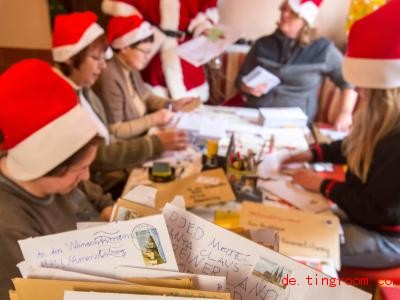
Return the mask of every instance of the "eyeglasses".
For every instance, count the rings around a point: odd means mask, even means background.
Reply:
[[[132,50],[136,50],[145,55],[149,55],[151,52],[151,50],[150,49],[146,50],[142,49],[138,47],[131,47]]]
[[[95,62],[100,63],[106,62],[106,57],[104,56],[88,55],[87,56],[89,57],[95,61]]]

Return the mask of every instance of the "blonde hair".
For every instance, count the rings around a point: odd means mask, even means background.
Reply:
[[[378,143],[395,129],[400,129],[400,88],[395,88],[391,89],[374,89],[366,90],[367,98],[363,101],[362,106],[355,116],[354,126],[349,136],[344,140],[343,147],[343,152],[346,156],[348,165],[350,170],[365,184],[372,161],[374,152]]]

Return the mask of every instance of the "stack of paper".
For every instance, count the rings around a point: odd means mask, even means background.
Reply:
[[[260,110],[261,114],[264,119],[264,127],[303,127],[307,126],[308,119],[304,112],[298,107],[283,107],[281,108],[261,108]]]
[[[25,260],[18,265],[23,278],[13,278],[15,290],[10,293],[10,298],[19,300],[106,299],[127,299],[123,294],[135,294],[129,299],[158,299],[167,295],[169,299],[181,299],[185,297],[213,299],[230,299],[229,294],[225,293],[226,278],[221,276],[214,276],[180,273],[178,269],[164,217],[159,214],[154,216],[96,226],[81,230],[72,231],[18,241]],[[74,290],[83,291],[77,294]]]

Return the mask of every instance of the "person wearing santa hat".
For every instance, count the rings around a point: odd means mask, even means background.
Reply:
[[[400,166],[400,39],[398,33],[400,29],[400,0],[392,0],[375,12],[354,23],[350,30],[348,41],[348,48],[343,65],[344,76],[350,82],[360,88],[361,100],[361,108],[357,113],[352,131],[344,141],[335,142],[329,145],[317,145],[311,150],[291,156],[287,161],[326,161],[336,163],[347,163],[348,169],[344,182],[323,178],[310,171],[300,171],[294,174],[293,181],[312,191],[319,192],[337,204],[347,216],[342,220],[345,237],[345,243],[341,248],[342,265],[347,266],[371,268],[383,268],[400,266],[400,186],[397,179]]]
[[[313,29],[320,5],[323,0],[284,0],[280,8],[281,12],[277,30],[271,35],[260,38],[255,42],[242,65],[236,80],[236,86],[245,95],[247,106],[252,107],[300,107],[306,114],[310,122],[314,121],[318,108],[318,95],[321,83],[327,75],[341,90],[341,100],[342,104],[340,112],[335,121],[336,128],[340,130],[348,130],[351,126],[353,109],[356,103],[357,95],[352,86],[343,79],[341,67],[343,56],[333,43],[324,38],[313,39]],[[250,87],[243,82],[243,77],[249,73],[257,66],[262,67],[275,75],[280,79],[280,83],[269,91],[267,84],[261,84],[255,87]]]
[[[196,101],[194,98],[187,98],[176,101],[166,98],[157,96],[149,91],[145,85],[139,72],[146,66],[154,37],[154,31],[152,26],[137,15],[133,15],[126,17],[114,17],[110,19],[107,30],[107,34],[108,40],[114,52],[114,56],[108,63],[107,69],[103,71],[97,84],[95,85],[94,90],[103,102],[108,118],[110,131],[115,137],[124,139],[138,136],[148,131],[151,127],[167,125],[171,120],[174,114],[168,108],[170,105],[173,111],[177,111]],[[157,148],[157,143],[152,146]]]
[[[176,52],[176,48],[182,43],[189,40],[193,37],[204,33],[218,23],[219,17],[217,7],[217,0],[149,0],[145,1],[139,0],[102,0],[102,8],[105,13],[114,16],[127,16],[135,14],[139,15],[163,32],[167,38],[161,43],[160,52],[155,55],[150,61],[147,67],[143,70],[142,75],[145,82],[152,87],[153,93],[165,97],[170,97],[175,100],[187,97],[200,97],[202,101],[207,101],[209,97],[209,88],[203,67],[196,67],[185,61],[179,58]]]
[[[0,132],[2,133],[5,152],[0,159],[0,246],[1,250],[0,263],[0,298],[8,299],[8,290],[12,288],[11,278],[20,276],[16,264],[22,261],[23,257],[18,245],[18,240],[76,229],[76,222],[89,221],[107,221],[111,214],[113,202],[111,197],[101,193],[101,188],[89,182],[89,166],[95,157],[101,132],[98,126],[79,104],[76,93],[53,69],[48,63],[34,59],[18,62],[0,75]]]
[[[81,12],[56,16],[54,26],[52,51],[57,70],[79,95],[81,105],[89,112],[106,136],[108,132],[106,112],[101,101],[91,89],[92,86],[106,67],[106,59],[109,58],[108,51],[108,44],[103,30],[96,22],[98,17],[92,12]],[[167,130],[143,137],[125,140],[115,139],[112,135],[107,139],[110,143],[101,143],[97,155],[92,167],[94,172],[93,179],[102,185],[104,189],[108,190],[117,184],[121,184],[127,177],[126,169],[132,167],[140,165],[148,159],[157,157],[165,150],[180,150],[186,148],[188,138],[185,132],[173,130]]]

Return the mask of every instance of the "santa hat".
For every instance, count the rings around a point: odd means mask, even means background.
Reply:
[[[95,39],[105,33],[102,27],[96,23],[98,17],[92,12],[88,11],[86,12],[81,12],[61,15],[57,15],[55,18],[54,24],[52,47],[53,59],[57,62],[64,62],[79,52],[92,43]],[[106,57],[110,58],[112,54],[111,49],[106,52]]]
[[[140,15],[140,14],[137,10],[132,4],[132,0],[103,0],[102,3],[102,11],[107,14],[113,16],[130,16],[135,14]]]
[[[288,3],[294,12],[298,14],[301,17],[311,26],[313,25],[318,14],[319,8],[323,0],[289,0]]]
[[[154,34],[152,27],[149,23],[143,20],[140,16],[134,15],[135,16],[123,17],[114,17],[110,19],[107,30],[107,37],[109,42],[114,49],[120,49],[145,39]]]
[[[77,95],[69,84],[53,71],[48,63],[35,59],[28,59],[15,64],[0,76],[0,130],[3,135],[5,148],[7,151],[6,162],[9,173],[14,179],[26,181],[39,178],[56,167],[76,152],[91,140],[98,132],[98,128],[79,104]]]
[[[343,73],[346,80],[360,87],[382,89],[400,87],[400,24],[399,20],[400,16],[400,0],[392,0],[371,14],[355,22],[351,28],[348,39],[348,48],[343,64]]]

